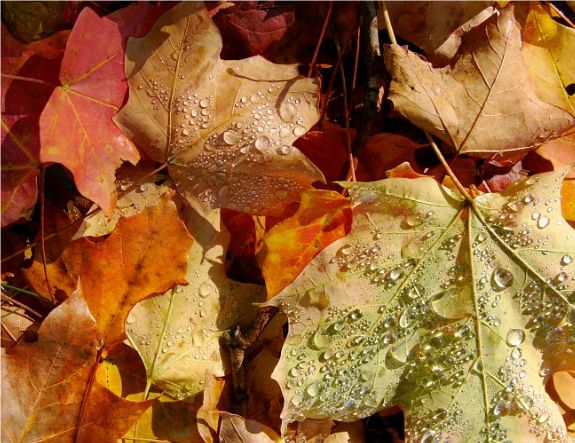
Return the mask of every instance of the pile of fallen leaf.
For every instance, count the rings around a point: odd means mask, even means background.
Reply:
[[[2,3],[2,439],[7,441],[102,442],[403,442],[564,442],[575,436],[575,75],[575,14],[566,3],[444,2],[293,2],[127,3],[125,2],[6,2]]]

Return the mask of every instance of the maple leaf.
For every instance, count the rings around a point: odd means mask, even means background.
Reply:
[[[216,376],[225,376],[226,368],[221,356],[220,339],[224,331],[238,324],[246,325],[254,318],[255,310],[251,303],[265,300],[264,288],[258,285],[238,283],[228,279],[224,270],[225,248],[229,241],[229,235],[220,225],[220,210],[213,210],[206,219],[198,214],[193,214],[188,223],[195,240],[188,250],[188,268],[185,282],[188,286],[178,286],[160,296],[138,303],[132,310],[127,318],[126,331],[130,345],[140,353],[146,369],[148,380],[174,398],[181,399],[193,396],[203,389],[206,370]]]
[[[351,226],[351,208],[347,199],[334,191],[309,190],[302,193],[300,206],[295,214],[272,228],[263,238],[263,247],[260,254],[262,258],[261,270],[266,282],[268,300],[288,285],[319,252],[328,245],[347,234]]]
[[[530,9],[523,32],[523,54],[528,68],[534,79],[537,93],[542,100],[555,105],[575,116],[575,95],[569,94],[566,88],[575,82],[575,60],[572,56],[575,51],[575,30],[557,23],[544,9],[540,4],[532,3]]]
[[[462,37],[471,29],[479,25],[496,12],[491,1],[454,2],[419,1],[412,1],[407,8],[404,2],[390,2],[387,7],[394,32],[402,38],[412,42],[425,51],[428,59],[435,65],[446,65],[455,55],[461,44]],[[383,24],[385,21],[382,16],[379,23]]]
[[[555,106],[545,103],[538,99],[531,79],[522,57],[520,34],[515,22],[512,7],[507,7],[464,36],[461,49],[452,66],[436,70],[416,54],[398,45],[392,45],[386,48],[385,55],[386,65],[393,77],[389,97],[397,111],[416,125],[439,138],[455,151],[482,157],[492,157],[496,154],[502,157],[517,157],[573,125],[575,120],[569,113]]]
[[[557,407],[544,390],[544,378],[556,367],[573,360],[573,341],[575,232],[561,216],[559,193],[565,170],[536,175],[517,181],[501,193],[484,194],[468,202],[457,192],[443,187],[431,178],[389,179],[371,183],[349,183],[354,218],[351,233],[324,249],[289,287],[267,303],[279,306],[289,318],[289,333],[273,377],[280,383],[285,401],[282,417],[285,421],[327,417],[337,420],[354,421],[396,404],[404,409],[407,440],[542,441],[566,438],[565,427]]]
[[[27,45],[23,45],[14,39],[2,24],[2,126],[1,130],[2,146],[2,227],[27,216],[37,199],[37,189],[36,182],[39,171],[39,153],[40,147],[38,121],[41,112],[54,88],[53,85],[69,33],[65,31],[57,34],[48,39]],[[22,77],[32,81],[22,81]],[[17,75],[20,79],[12,78]]]
[[[276,442],[281,439],[274,430],[251,419],[246,419],[238,415],[220,411],[221,419],[219,434],[220,441],[228,442],[239,441],[250,443],[271,443]]]
[[[105,241],[97,243],[85,238],[81,238],[65,246],[60,257],[51,264],[50,268],[56,268],[50,273],[54,278],[51,283],[65,291],[70,285],[69,281],[81,280],[83,289],[82,295],[86,299],[91,311],[95,318],[101,335],[106,345],[111,346],[124,338],[124,324],[129,311],[137,302],[155,294],[162,293],[176,284],[186,284],[184,277],[187,262],[186,253],[192,243],[192,239],[179,216],[176,206],[171,200],[173,192],[164,195],[152,206],[147,207],[140,213],[131,217],[120,219],[115,229]],[[26,273],[33,284],[37,281],[42,282],[42,264],[38,259]],[[55,278],[59,275],[63,280],[63,284]]]
[[[95,321],[81,296],[76,293],[50,314],[40,326],[37,343],[23,342],[10,351],[2,350],[2,382],[3,404],[2,425],[3,439],[12,442],[30,442],[51,439],[61,442],[86,441],[112,442],[123,435],[142,412],[149,407],[150,402],[131,402],[116,396],[99,384],[91,385],[91,370],[96,361],[100,340]],[[83,410],[87,386],[92,390]],[[83,420],[78,420],[82,414]]]
[[[139,152],[114,124],[112,118],[117,112],[124,98],[127,89],[123,69],[123,58],[122,35],[117,24],[109,18],[99,16],[89,8],[84,8],[80,14],[68,41],[59,76],[61,85],[54,90],[40,118],[41,162],[59,162],[71,171],[79,191],[107,211],[111,211],[115,203],[114,171],[125,160],[135,164],[139,158]]]
[[[168,162],[168,170],[180,193],[203,214],[216,207],[225,207],[249,213],[279,215],[288,204],[299,198],[299,193],[316,181],[324,181],[321,172],[290,144],[318,120],[317,101],[318,84],[315,80],[299,78],[296,66],[276,65],[260,57],[237,61],[223,61],[219,59],[222,43],[219,33],[202,4],[184,1],[162,16],[145,38],[129,40],[126,55],[126,73],[130,86],[129,100],[114,120],[150,158],[160,162]]]

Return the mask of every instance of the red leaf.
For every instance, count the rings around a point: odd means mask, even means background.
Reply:
[[[78,18],[67,45],[60,73],[61,86],[55,89],[40,118],[41,161],[46,162],[58,162],[67,167],[72,173],[79,191],[109,212],[115,206],[115,170],[125,159],[135,164],[139,158],[137,150],[111,120],[123,102],[127,89],[123,68],[124,40],[117,23],[105,17],[101,18],[89,8],[85,8]]]
[[[39,158],[39,135],[38,120],[40,114],[57,83],[57,75],[69,31],[61,32],[47,39],[24,45],[15,40],[3,26],[2,29],[2,74],[21,77],[21,80],[2,76],[2,129],[1,133],[2,151],[2,216],[1,225],[5,226],[27,216],[37,199],[36,179],[38,174]]]

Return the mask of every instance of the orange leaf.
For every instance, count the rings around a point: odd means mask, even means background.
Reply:
[[[116,228],[103,243],[95,243],[87,239],[76,240],[65,253],[65,260],[80,279],[83,293],[106,344],[110,344],[124,339],[124,323],[129,312],[136,303],[154,294],[163,293],[175,284],[186,284],[187,252],[193,241],[184,224],[179,218],[176,206],[166,195],[156,205],[133,217],[120,219]]]
[[[263,238],[264,246],[262,250],[262,272],[264,276],[268,293],[268,300],[288,285],[319,252],[334,241],[346,235],[351,227],[351,207],[348,200],[334,191],[309,190],[301,194],[301,203],[296,213],[291,217],[273,227]]]

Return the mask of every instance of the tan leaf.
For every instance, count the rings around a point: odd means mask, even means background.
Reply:
[[[436,70],[417,54],[397,45],[386,48],[386,65],[393,77],[389,96],[397,111],[416,125],[439,138],[455,151],[481,157],[512,157],[519,156],[573,125],[575,120],[569,113],[557,107],[540,101],[522,57],[520,34],[516,26],[512,7],[508,7],[465,35],[459,54],[452,66]]]
[[[318,119],[318,85],[316,80],[300,78],[296,65],[276,65],[259,56],[237,61],[223,61],[219,57],[222,46],[221,36],[201,3],[183,2],[161,17],[147,37],[129,40],[126,57],[126,71],[130,86],[129,101],[114,120],[147,155],[159,162],[169,162],[169,172],[179,190],[191,204],[204,213],[213,208],[225,207],[250,213],[279,215],[288,204],[299,198],[299,193],[316,181],[323,181],[323,175],[304,155],[291,145],[294,140],[305,133]]]
[[[425,51],[428,59],[435,64],[447,64],[456,53],[461,43],[462,36],[472,28],[479,25],[494,13],[493,1],[468,1],[464,2],[426,1],[412,1],[407,5],[403,2],[388,2],[387,6],[394,32],[401,37],[412,42]],[[385,23],[381,16],[379,24]]]
[[[244,418],[238,415],[232,414],[225,412],[221,412],[221,421],[219,437],[221,442],[267,443],[272,443],[278,441],[279,437],[276,432],[254,420]]]

